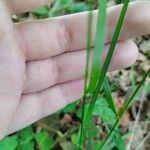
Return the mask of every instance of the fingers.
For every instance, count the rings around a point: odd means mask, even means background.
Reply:
[[[9,124],[11,120],[11,118],[17,106],[21,93],[23,84],[24,68],[25,65],[23,60],[23,54],[20,52],[14,37],[13,28],[13,24],[12,26],[11,21],[9,18],[9,13],[5,10],[7,10],[5,2],[2,0],[0,0],[0,139],[3,137]]]
[[[86,45],[87,34],[87,27],[88,13],[87,12],[83,13],[80,13],[72,15],[65,16],[54,18],[50,20],[40,21],[35,21],[18,24],[16,25],[16,29],[18,33],[20,41],[20,44],[27,57],[27,60],[35,60],[47,58],[60,54],[67,51],[71,51],[85,49]],[[146,1],[142,2],[135,2],[130,4],[121,34],[119,40],[125,40],[137,36],[150,33],[150,15],[149,11],[150,7],[150,2]],[[107,27],[106,38],[105,42],[107,43],[111,41],[112,36],[119,13],[120,13],[121,5],[119,5],[108,9],[108,14]],[[95,33],[96,27],[97,11],[93,11],[92,40],[92,46],[94,46]]]
[[[6,0],[7,2],[7,4],[12,14],[17,13],[19,13],[32,10],[34,8],[46,5],[49,1],[50,3],[50,0],[25,0],[27,1],[23,0]]]
[[[32,61],[27,63],[26,72],[26,77],[24,89],[23,93],[31,93],[41,91],[45,89],[55,85],[56,84],[73,80],[80,78],[84,76],[84,72],[86,59],[86,50],[81,50],[83,51],[79,51],[67,53],[62,54],[62,55],[44,60],[38,61]],[[131,41],[126,41],[124,42],[119,42],[116,47],[115,51],[109,70],[115,70],[128,67],[135,62],[136,58],[137,58],[138,50],[137,46]],[[104,51],[104,59],[107,53],[109,46],[110,45],[106,45]]]
[[[13,117],[12,122],[10,126],[10,129],[7,134],[9,134],[18,130],[29,125],[34,122],[38,120],[59,110],[68,104],[80,98],[81,96],[82,91],[83,87],[83,81],[82,79],[78,79],[78,80],[71,81],[64,84],[57,85],[42,92],[34,94],[25,95],[21,97],[20,103],[16,112]]]
[[[150,16],[149,12],[150,6],[150,1],[138,1],[136,2],[130,3],[125,19],[124,24],[122,28],[122,31],[120,36],[120,40],[128,39],[150,33],[150,26],[148,25],[150,22]],[[114,27],[116,23],[120,13],[119,14],[120,10],[121,10],[119,5],[115,7],[112,7],[110,11],[110,15],[108,15],[108,26],[107,37],[107,41],[110,41],[112,37],[113,33]]]

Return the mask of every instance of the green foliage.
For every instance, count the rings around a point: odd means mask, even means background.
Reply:
[[[96,86],[97,85],[101,70],[102,58],[102,54],[104,47],[105,34],[106,24],[106,10],[107,6],[106,8],[107,1],[99,0],[98,3],[99,1],[98,10],[98,15],[96,34],[95,45],[92,64],[91,73],[90,84],[89,82],[88,92],[93,92],[95,90]]]
[[[0,140],[0,150],[16,150],[18,144],[18,140],[17,136],[12,136],[4,138],[1,142]]]
[[[93,138],[98,138],[99,130],[99,128],[92,122],[89,128],[89,136],[88,134],[89,137],[95,139]]]
[[[105,145],[111,136],[113,132],[117,126],[119,122],[120,119],[127,110],[131,103],[134,99],[135,95],[137,94],[139,90],[142,86],[144,83],[146,79],[146,78],[150,76],[150,67],[149,69],[143,78],[138,86],[131,95],[128,99],[129,100],[126,100],[124,104],[120,110],[118,114],[119,116],[112,128],[108,135],[107,136],[105,140],[101,146],[100,148],[102,149]]]
[[[99,150],[99,148],[101,144],[101,142],[99,141],[97,141],[93,143],[93,149],[95,150]]]
[[[19,140],[19,144],[17,148],[19,150],[34,150],[34,142],[32,141],[34,137],[34,133],[33,132],[32,127],[27,127],[29,128],[26,128],[19,132],[19,136],[18,134]]]
[[[61,14],[75,13],[83,11],[85,11],[89,10],[89,5],[88,7],[87,3],[83,2],[80,2],[76,3],[75,0],[59,0],[55,1],[55,2],[52,8],[50,7],[51,8],[47,7],[43,7],[37,8],[32,11],[33,13],[34,14],[40,17],[50,17],[59,16]]]
[[[108,105],[112,112],[115,116],[115,117],[111,122],[111,124],[114,124],[116,120],[118,117],[118,116],[113,100],[111,93],[110,87],[108,82],[107,77],[106,77],[104,81],[104,82],[103,86],[107,102]],[[115,143],[117,148],[120,150],[125,150],[125,146],[120,133],[118,128],[116,126],[116,129],[114,131],[114,135],[112,136],[112,140],[113,139]]]
[[[42,8],[37,8],[32,11],[33,13],[37,15],[46,16],[49,12],[47,8],[45,7],[40,7]]]
[[[98,81],[100,69],[100,64],[101,60],[100,57],[101,57],[104,44],[105,34],[106,15],[106,3],[108,2],[101,0],[99,0],[98,11],[97,29],[96,36],[96,41],[95,48],[93,53],[94,53],[91,72],[91,77],[88,89],[86,89],[88,87],[84,87],[86,92],[90,93],[91,91],[92,93],[94,89],[95,90],[96,85]],[[88,112],[86,113],[85,114],[83,110],[83,118],[82,116],[83,121],[81,125],[81,130],[79,144],[79,148],[80,150],[82,145],[83,146],[84,145],[84,141],[86,136],[86,130],[87,130],[89,125],[91,121],[92,115],[92,113],[96,99],[92,99],[88,109]],[[86,95],[87,93],[85,93],[84,97],[86,97]],[[85,80],[85,82],[89,82],[86,80]],[[85,77],[86,79],[86,74],[85,73]],[[89,37],[86,38],[89,39]],[[86,68],[87,71],[88,68]],[[84,84],[87,85],[87,83]],[[88,36],[90,36],[89,34]],[[87,67],[89,66],[85,66]],[[88,44],[87,45],[88,47]],[[88,54],[88,51],[87,52]]]
[[[40,132],[35,134],[35,139],[38,145],[41,150],[48,150],[52,149],[54,144],[54,140],[49,136],[47,132]]]
[[[26,128],[21,131],[16,135],[14,136],[10,136],[5,138],[1,141],[0,142],[0,150],[34,150],[34,144],[33,140],[34,136],[33,136],[34,134],[32,128],[33,127],[30,127]]]
[[[69,10],[71,13],[75,13],[83,11],[85,11],[89,10],[89,7],[87,6],[88,5],[82,2],[81,2],[79,3],[78,3],[70,7]]]
[[[108,120],[110,123],[114,125],[112,129],[109,133],[106,139],[102,145],[101,144],[100,149],[104,148],[106,142],[108,142],[110,136],[111,138],[112,136],[113,131],[115,133],[114,134],[116,145],[120,150],[125,149],[121,136],[118,129],[117,130],[117,125],[121,117],[127,109],[128,108],[139,89],[137,88],[133,94],[125,104],[124,103],[123,110],[119,114],[119,118],[114,106],[113,101],[110,90],[108,86],[108,82],[106,81],[105,83],[106,74],[108,70],[114,51],[116,45],[120,34],[123,23],[127,10],[129,2],[129,0],[124,0],[124,3],[113,35],[109,50],[105,60],[103,66],[100,66],[101,62],[102,62],[100,57],[102,57],[102,52],[104,44],[105,34],[105,30],[106,14],[105,16],[106,8],[106,1],[103,1],[99,0],[99,9],[97,25],[96,39],[94,53],[92,66],[91,73],[91,77],[89,86],[88,91],[84,90],[85,92],[83,97],[84,103],[83,103],[85,106],[85,99],[88,92],[92,92],[91,102],[90,103],[87,110],[86,106],[82,107],[85,109],[82,113],[87,115],[82,117],[82,123],[81,125],[79,145],[78,149],[82,149],[84,147],[84,143],[86,136],[86,132],[88,132],[89,126],[91,122],[92,117],[92,113],[96,113],[93,111],[96,111],[97,116],[99,114],[101,119],[104,120],[105,124],[106,124]],[[95,110],[95,106],[101,104],[97,104],[97,98],[103,84],[104,81],[104,87],[105,93],[105,94],[107,98],[107,103],[110,107],[108,111],[108,107],[107,109],[101,112],[98,108],[102,108],[102,106],[97,107],[96,110]],[[85,78],[87,78],[87,72],[85,72]],[[141,82],[141,84],[144,80],[144,78]],[[109,118],[105,118],[106,115]],[[88,50],[87,53],[89,53]],[[85,69],[88,70],[88,68]],[[84,81],[87,82],[87,80]],[[87,85],[87,83],[84,84]],[[111,115],[113,114],[114,116]]]
[[[107,124],[109,124],[115,122],[116,118],[116,117],[111,108],[109,108],[107,101],[104,99],[100,99],[99,97],[96,102],[93,110],[93,114],[98,116]]]
[[[70,104],[57,113],[57,117],[52,117],[48,119],[48,126],[44,127],[40,131],[34,130],[31,126],[22,130],[14,135],[4,138],[0,143],[0,150],[34,150],[36,146],[40,150],[48,150],[56,148],[59,144],[62,150],[72,150],[80,148],[83,149],[82,145],[85,138],[85,149],[90,150],[98,150],[102,149],[107,150],[113,149],[124,150],[125,146],[122,138],[124,139],[120,132],[118,128],[118,124],[120,119],[125,112],[132,103],[135,96],[143,84],[146,78],[150,73],[150,69],[144,78],[138,86],[136,84],[134,67],[132,67],[130,72],[131,74],[130,78],[131,80],[132,91],[131,95],[124,104],[122,108],[118,113],[116,110],[111,93],[112,91],[112,87],[116,84],[110,85],[106,77],[106,75],[113,53],[119,35],[126,11],[128,4],[128,0],[124,0],[126,3],[126,7],[124,4],[124,9],[120,16],[119,22],[118,22],[114,33],[108,55],[107,56],[104,65],[100,66],[101,59],[103,59],[99,57],[101,56],[104,44],[106,21],[106,1],[100,0],[101,5],[99,5],[98,19],[97,26],[96,39],[92,64],[92,68],[91,72],[89,71],[91,38],[92,22],[92,13],[89,13],[88,29],[87,44],[87,53],[85,73],[85,86],[83,98],[83,107],[79,107],[78,103],[74,103]],[[33,14],[40,18],[44,18],[51,17],[84,11],[95,8],[92,6],[96,6],[96,1],[90,0],[85,1],[83,0],[56,0],[50,8],[49,6],[38,8],[33,10]],[[77,131],[79,127],[75,124],[66,123],[66,130],[62,129],[61,122],[60,124],[62,118],[60,116],[65,113],[71,113],[75,119],[77,123],[81,120],[82,124],[80,128],[80,134],[85,134],[81,137],[78,136]],[[150,86],[148,85],[142,88],[150,92]],[[90,91],[92,105],[87,98]],[[88,84],[89,75],[91,75],[89,89]],[[72,128],[76,128],[74,132],[71,132]],[[117,0],[117,4],[121,2],[121,0]],[[102,130],[106,131],[101,135]],[[98,126],[97,122],[100,123]],[[100,94],[100,89],[102,91]],[[91,122],[92,117],[93,121]],[[96,121],[94,120],[96,117]]]
[[[78,134],[74,133],[73,135],[72,133],[71,140],[74,145],[77,145],[78,143],[78,139],[79,141],[78,137],[79,139]]]
[[[89,9],[86,3],[85,2],[81,2],[75,3],[75,1],[73,0],[57,0],[54,5],[54,7],[50,10],[49,15],[50,17],[60,15],[58,14],[63,14],[64,12],[67,13],[74,13],[82,11],[85,11]]]
[[[76,103],[72,103],[66,106],[66,107],[62,109],[62,112],[66,113],[75,111],[76,107]]]
[[[104,92],[107,99],[107,102],[109,106],[115,115],[117,116],[116,108],[115,107],[111,93],[111,90],[108,82],[107,77],[106,77],[103,84]]]
[[[33,137],[34,137],[32,127],[31,126],[27,128],[26,128],[19,132],[19,140],[20,140],[19,144],[22,145],[23,145],[31,141],[32,141]]]

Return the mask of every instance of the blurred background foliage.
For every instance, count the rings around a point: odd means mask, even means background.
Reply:
[[[63,109],[50,116],[39,121],[33,125],[22,130],[3,139],[0,143],[0,150],[52,150],[50,149],[59,150],[73,150],[77,144],[78,140],[78,132],[81,119],[81,104],[79,101],[74,103],[70,104]],[[150,39],[148,34],[147,36],[139,37],[133,40],[139,45],[140,54],[139,58],[134,67],[119,71],[114,72],[108,74],[111,85],[111,89],[117,109],[119,109],[128,95],[132,87],[132,83],[138,83],[141,78],[144,74],[150,62],[149,60],[150,56]],[[134,132],[136,132],[132,145],[131,150],[137,149],[137,145],[142,145],[138,148],[150,149],[147,140],[150,140],[150,138],[148,137],[150,125],[150,110],[149,112],[150,104],[150,87],[148,83],[143,89],[144,90],[144,95],[142,89],[137,96],[135,104],[132,107],[124,116],[120,122],[119,128],[123,139],[126,146],[129,142],[129,137],[130,137],[132,128],[135,123],[138,111],[140,106],[141,94],[144,101],[142,105],[140,119],[138,120],[138,124]],[[68,14],[76,13],[93,9],[97,9],[97,1],[93,0],[55,0],[50,4],[44,7],[39,8],[35,9],[31,12],[26,13],[12,16],[13,21],[16,22],[27,20],[49,18],[58,16]],[[87,135],[86,148],[84,149],[91,150],[98,150],[105,137],[108,132],[108,127],[113,124],[115,119],[115,115],[109,107],[106,101],[105,96],[101,96],[96,103],[94,110],[93,121],[90,127],[90,132],[88,136]],[[108,145],[105,146],[105,150],[117,149],[115,144],[113,140],[111,140]],[[121,0],[108,0],[108,7],[114,5],[119,4]],[[87,102],[85,109],[88,105]]]

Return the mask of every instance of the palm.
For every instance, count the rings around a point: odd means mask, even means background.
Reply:
[[[70,16],[58,18],[41,22],[32,21],[32,22],[17,24],[13,24],[9,16],[9,11],[5,6],[4,2],[0,0],[0,25],[3,25],[0,29],[0,84],[0,129],[0,138],[8,134],[16,131],[40,119],[41,118],[53,113],[73,101],[81,97],[85,64],[86,32],[87,13],[84,13]],[[132,37],[150,32],[149,26],[147,27],[148,23],[144,23],[146,19],[142,20],[139,16],[142,16],[144,11],[149,10],[150,4],[149,2],[145,2],[143,6],[139,3],[131,4],[120,39],[123,40],[128,40],[123,42],[118,42],[114,56],[109,70],[114,70],[127,67],[135,61],[137,57],[137,48],[135,44],[127,39]],[[25,4],[23,0],[17,1],[18,0],[8,1],[8,5],[12,13],[25,11],[39,5],[43,5],[43,0],[39,0],[37,4],[35,4],[31,1]],[[120,8],[121,6],[109,9],[108,14],[108,23],[107,27],[106,44],[110,41],[113,30],[115,25],[115,21]],[[96,11],[94,12],[93,31],[93,38],[95,34],[94,29],[96,25]],[[132,21],[129,17],[135,13],[138,17]],[[108,44],[105,45],[104,55],[106,55]],[[135,23],[140,24],[137,28],[132,28]],[[150,16],[147,16],[147,20],[149,21]],[[141,9],[137,12],[136,8]],[[94,46],[94,39],[93,42],[91,46]],[[124,55],[124,51],[126,51],[126,55]],[[141,22],[144,25],[141,27]],[[125,30],[131,30],[128,32]]]
[[[0,65],[1,63],[0,70],[0,84],[1,82],[0,89],[0,123],[1,121],[0,128],[0,137],[6,135],[8,130],[8,126],[9,126],[12,119],[14,113],[17,108],[22,91],[23,85],[23,81],[25,69],[25,60],[22,52],[20,51],[19,46],[14,36],[13,26],[9,17],[7,10],[3,1],[0,1],[0,24],[2,25],[0,29],[0,40],[1,38],[0,45]]]

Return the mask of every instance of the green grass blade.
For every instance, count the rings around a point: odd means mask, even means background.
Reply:
[[[103,84],[104,90],[107,100],[107,102],[109,106],[115,115],[118,116],[117,112],[116,111],[115,106],[113,102],[113,98],[112,97],[111,92],[107,78],[108,77],[106,77]]]
[[[128,108],[130,104],[133,100],[133,99],[138,92],[140,88],[141,88],[144,83],[146,79],[150,74],[150,69],[149,69],[143,78],[139,85],[135,90],[128,100],[127,101],[127,102],[123,107],[121,112],[120,112],[119,116],[111,130],[103,143],[100,148],[102,150],[105,145],[111,136],[113,132],[117,126],[119,122],[120,119]]]
[[[127,10],[129,2],[129,0],[125,0],[125,4],[124,2],[123,7],[118,21],[116,26],[115,31],[113,35],[113,36],[110,46],[108,53],[103,66],[102,69],[102,70],[99,83],[101,85],[100,83],[102,83],[105,77],[108,70],[109,65],[111,61],[112,56],[114,52],[116,44],[118,40],[121,30],[123,23]]]
[[[124,4],[120,15],[119,20],[116,26],[112,41],[110,47],[110,48],[107,55],[106,59],[102,68],[102,70],[100,74],[98,83],[96,88],[93,94],[90,106],[89,106],[87,114],[86,113],[85,124],[84,122],[86,130],[87,130],[88,126],[89,122],[90,123],[92,116],[93,109],[98,95],[101,88],[107,72],[108,70],[109,65],[111,61],[111,60],[115,47],[116,44],[119,36],[124,19],[128,6],[129,0],[126,0],[125,4]]]
[[[118,117],[118,115],[116,110],[115,107],[111,93],[110,87],[108,81],[107,76],[104,81],[103,87],[104,85],[104,91],[106,96],[107,102],[109,106],[113,112],[116,116],[117,119]],[[126,149],[120,133],[119,129],[116,127],[113,137],[113,138],[115,142],[116,147],[120,150],[125,150]]]
[[[82,120],[81,125],[80,131],[79,138],[80,136],[79,142],[80,147],[82,142],[83,136],[83,127],[84,121],[85,111],[85,107],[86,93],[88,81],[89,69],[90,55],[91,47],[90,49],[91,45],[91,41],[92,25],[92,13],[90,10],[89,14],[88,23],[87,43],[86,58],[85,74],[84,83],[83,99],[82,106],[82,111],[81,122]]]
[[[133,93],[131,97],[125,102],[119,113],[119,117],[121,117],[127,109],[133,100],[133,98],[134,98],[136,94],[139,90],[148,76],[149,76],[150,72],[150,67],[146,74],[142,80],[139,85]]]
[[[106,15],[107,1],[105,0],[99,0],[98,17],[97,24],[96,37],[95,42],[95,46],[93,54],[91,73],[90,81],[88,89],[88,92],[93,92],[96,87],[98,81],[101,65],[99,64],[102,64],[102,54],[104,46],[105,35],[106,21]]]
[[[126,150],[126,148],[121,135],[119,130],[117,126],[115,129],[115,130],[114,134],[116,147],[119,149],[117,150]]]
[[[118,40],[121,29],[125,16],[128,6],[129,0],[126,0],[124,4],[118,21],[116,26],[114,34],[112,40],[109,51],[108,52],[106,59],[102,68],[102,71],[100,73],[98,83],[95,90],[94,90],[91,101],[90,105],[86,114],[84,123],[83,132],[83,142],[81,143],[84,143],[84,141],[86,133],[87,130],[92,118],[92,114],[96,100],[98,96],[99,92],[101,88],[107,72],[109,67],[109,65],[111,61],[112,56],[116,45],[117,41]],[[104,2],[103,0],[102,2]],[[97,44],[99,44],[98,42]]]
[[[96,86],[93,83],[97,84],[97,80],[99,76],[100,68],[100,64],[99,66],[101,59],[100,61],[100,56],[101,56],[104,45],[105,34],[106,18],[106,7],[107,1],[103,0],[99,0],[99,9],[98,14],[97,27],[97,31],[98,31],[96,35],[96,46],[94,50],[94,58],[92,66],[92,75],[91,75],[92,84],[89,85],[90,92],[91,91],[92,91],[91,89],[93,89],[93,85]],[[80,135],[79,146],[79,150],[81,146],[82,145],[84,144],[84,140],[86,135],[84,121],[85,123],[84,114],[84,106],[82,112],[82,117],[83,121],[82,122]],[[87,84],[87,79],[85,80],[86,85],[84,85],[84,102],[85,104],[86,91],[87,93],[86,88]],[[86,79],[88,77],[86,75],[88,75],[88,72],[87,67],[90,65],[86,66],[85,76]],[[90,52],[89,55],[87,57],[86,63],[88,63],[89,65],[90,60],[89,62]],[[91,41],[88,41],[88,45],[89,43]],[[93,75],[94,73],[94,76],[92,76]],[[90,47],[89,45],[88,47]],[[98,56],[97,54],[98,52]]]

